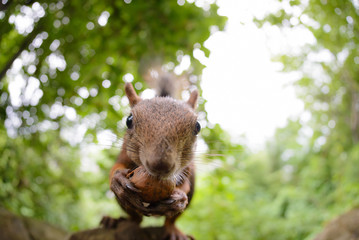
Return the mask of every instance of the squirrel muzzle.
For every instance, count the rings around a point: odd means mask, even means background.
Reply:
[[[167,151],[163,151],[163,148],[158,145],[155,147],[148,147],[147,149],[143,149],[142,154],[140,154],[140,159],[143,165],[149,173],[151,175],[160,178],[167,178],[173,176],[177,170],[177,169],[180,164],[177,163],[177,159],[178,157],[176,151],[173,151],[167,148]]]

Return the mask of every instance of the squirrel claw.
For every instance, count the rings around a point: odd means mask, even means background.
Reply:
[[[142,214],[149,213],[153,215],[164,215],[168,217],[171,217],[183,212],[186,207],[188,203],[188,199],[186,194],[180,190],[176,190],[174,195],[173,193],[170,198],[161,201],[157,203],[151,204],[141,212],[144,213]]]
[[[173,225],[168,225],[170,226],[165,226],[165,229],[164,234],[162,240],[185,240],[189,239],[191,240],[195,240],[192,236],[183,234],[178,228]]]
[[[125,220],[125,219],[121,217],[119,218],[113,218],[108,216],[104,216],[100,222],[100,225],[107,229],[116,228],[119,223],[124,220]]]
[[[126,173],[128,172],[127,168],[126,170],[120,170],[116,171],[112,179],[111,183],[111,187],[119,189],[120,188],[122,188],[124,190],[130,190],[130,191],[138,193],[142,191],[138,189],[126,178]],[[118,186],[115,186],[116,185]]]
[[[138,189],[131,183],[126,183],[126,188],[127,188],[132,191],[139,193],[142,191]]]
[[[161,203],[166,204],[171,204],[175,202],[176,200],[172,198],[171,198],[161,201]]]

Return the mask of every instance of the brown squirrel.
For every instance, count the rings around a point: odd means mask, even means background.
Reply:
[[[181,232],[175,225],[175,221],[187,207],[191,200],[194,192],[195,174],[195,168],[193,159],[196,137],[201,128],[197,120],[195,109],[198,97],[198,90],[192,92],[187,102],[180,101],[166,95],[173,90],[159,89],[159,96],[144,101],[138,96],[130,83],[125,83],[125,89],[131,108],[131,113],[126,121],[127,129],[120,154],[110,173],[110,188],[114,193],[119,204],[128,214],[130,220],[140,223],[143,215],[148,216],[156,215],[166,217],[164,225],[164,234],[163,239],[187,239],[186,235]],[[144,167],[151,176],[165,180],[175,181],[175,188],[169,198],[155,203],[144,203],[138,193],[140,192],[126,176],[134,169],[140,166]],[[106,227],[116,227],[121,220],[104,217],[101,223]],[[167,77],[163,86],[169,86]],[[189,235],[189,239],[195,239]]]

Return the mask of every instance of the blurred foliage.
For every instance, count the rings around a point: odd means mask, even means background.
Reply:
[[[222,167],[200,177],[195,199],[189,214],[185,214],[183,226],[201,239],[224,239],[293,240],[312,239],[330,219],[352,208],[359,206],[359,174],[358,170],[359,158],[359,26],[359,6],[357,1],[338,1],[316,0],[305,1],[279,0],[277,11],[269,14],[262,19],[254,19],[259,28],[277,28],[284,36],[296,32],[298,37],[305,33],[311,39],[299,49],[284,46],[279,54],[272,58],[282,63],[284,72],[295,72],[299,77],[295,84],[298,96],[304,101],[305,109],[301,116],[289,120],[286,126],[277,130],[275,135],[267,144],[266,149],[256,153],[236,151],[225,143],[230,141],[219,134],[210,136],[212,141],[219,141],[212,145],[209,141],[210,148],[225,154],[224,158],[218,157]],[[207,141],[206,137],[202,131],[202,137]],[[302,42],[308,41],[307,36]],[[198,221],[204,224],[198,226]]]
[[[209,53],[202,45],[209,35],[209,27],[216,24],[221,30],[225,19],[216,15],[217,6],[213,5],[201,8],[187,2],[182,7],[175,1],[86,1],[40,2],[45,14],[35,21],[33,29],[27,33],[16,28],[13,16],[25,16],[28,8],[36,8],[36,3],[8,4],[1,7],[0,70],[14,56],[23,60],[14,63],[21,68],[9,70],[0,84],[0,119],[5,124],[0,125],[0,174],[0,204],[20,214],[47,220],[71,230],[96,226],[103,214],[118,216],[119,210],[108,188],[108,172],[119,150],[116,146],[123,132],[122,120],[128,112],[127,102],[123,97],[123,79],[133,78],[137,90],[144,90],[145,84],[141,78],[141,68],[153,59],[160,59],[171,71],[185,54],[190,56],[192,67],[186,72],[192,80],[198,80],[202,67],[193,56],[193,48]],[[200,239],[270,239],[287,240],[312,239],[329,219],[359,204],[359,107],[359,34],[358,30],[359,6],[356,1],[338,1],[316,0],[305,1],[279,0],[278,10],[257,21],[259,27],[276,26],[283,33],[304,29],[314,40],[306,44],[300,49],[285,49],[273,60],[283,63],[283,71],[296,73],[300,76],[296,84],[297,92],[305,104],[305,112],[299,118],[289,120],[285,127],[278,129],[263,151],[252,153],[232,141],[229,135],[218,125],[209,124],[200,134],[209,149],[195,159],[199,162],[195,197],[190,207],[179,221],[180,228]],[[95,137],[106,129],[117,135],[107,134],[108,146],[102,151]],[[65,60],[67,67],[51,66],[50,56]],[[109,21],[103,27],[100,19],[102,14]],[[205,117],[204,102],[202,98],[200,109]],[[30,82],[35,82],[35,90],[30,89]],[[23,86],[20,76],[27,81]],[[42,90],[38,98],[36,89]],[[20,83],[20,92],[15,90]],[[198,86],[198,81],[191,81]],[[82,136],[78,141],[76,135]]]
[[[289,120],[286,126],[277,130],[275,136],[268,142],[265,150],[255,153],[242,152],[239,156],[236,151],[226,151],[222,166],[199,179],[197,195],[192,208],[193,213],[183,217],[191,223],[189,230],[203,239],[281,239],[286,240],[313,239],[325,223],[334,217],[358,205],[359,181],[358,165],[359,161],[359,76],[358,72],[359,56],[359,6],[357,1],[336,1],[316,0],[304,1],[280,0],[277,11],[255,21],[262,29],[278,28],[283,35],[297,31],[304,32],[313,39],[298,49],[284,48],[273,59],[282,63],[284,72],[294,72],[300,77],[295,84],[298,95],[304,101],[305,111],[300,117]],[[221,147],[232,149],[228,146],[213,145],[214,149],[221,151]],[[224,139],[217,135],[214,139],[222,143]],[[203,223],[198,229],[197,221]],[[228,161],[233,157],[236,161]]]
[[[0,8],[0,122],[0,204],[16,213],[49,221],[70,230],[75,230],[97,225],[104,214],[119,216],[119,209],[109,191],[108,173],[119,152],[120,139],[125,128],[122,121],[129,112],[128,104],[123,92],[124,81],[132,81],[138,90],[146,89],[142,77],[143,71],[154,62],[162,64],[170,71],[180,64],[183,56],[189,56],[192,65],[184,74],[197,86],[203,66],[193,56],[194,49],[199,49],[208,55],[208,50],[202,46],[213,28],[222,29],[227,18],[217,16],[217,5],[208,3],[177,1],[152,0],[142,1],[66,1],[29,1],[2,1]],[[97,140],[102,135],[102,141]]]

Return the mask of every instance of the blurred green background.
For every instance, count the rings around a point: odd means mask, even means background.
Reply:
[[[143,79],[144,69],[154,63],[161,63],[169,72],[180,64],[184,56],[190,57],[191,67],[181,74],[200,90],[201,72],[204,66],[192,55],[196,48],[208,56],[210,52],[203,45],[214,27],[222,31],[227,19],[217,14],[218,7],[214,1],[167,1],[163,0],[131,1],[94,1],[10,1],[3,0],[0,7],[0,206],[17,214],[47,221],[70,231],[96,227],[104,214],[118,217],[121,213],[109,189],[108,173],[118,154],[125,128],[124,120],[130,111],[122,88],[125,81],[132,81],[139,93],[148,87]],[[312,239],[322,228],[324,223],[338,214],[359,205],[359,24],[359,2],[354,0],[331,1],[323,0],[279,0],[277,9],[262,19],[253,19],[259,28],[268,25],[274,25],[283,30],[299,27],[309,29],[315,38],[314,43],[306,45],[294,53],[273,56],[273,60],[283,63],[283,72],[300,72],[300,79],[294,83],[298,96],[304,101],[306,113],[311,116],[308,122],[299,117],[290,119],[285,127],[279,129],[262,150],[253,152],[231,140],[231,136],[218,125],[208,124],[199,137],[207,144],[206,152],[197,152],[198,171],[196,193],[191,206],[179,220],[180,229],[201,239]],[[206,122],[205,99],[200,99],[201,120]],[[330,55],[330,60],[308,57],[324,52]],[[144,225],[161,224],[159,220],[146,219]],[[320,70],[320,75],[312,71],[313,66]]]

